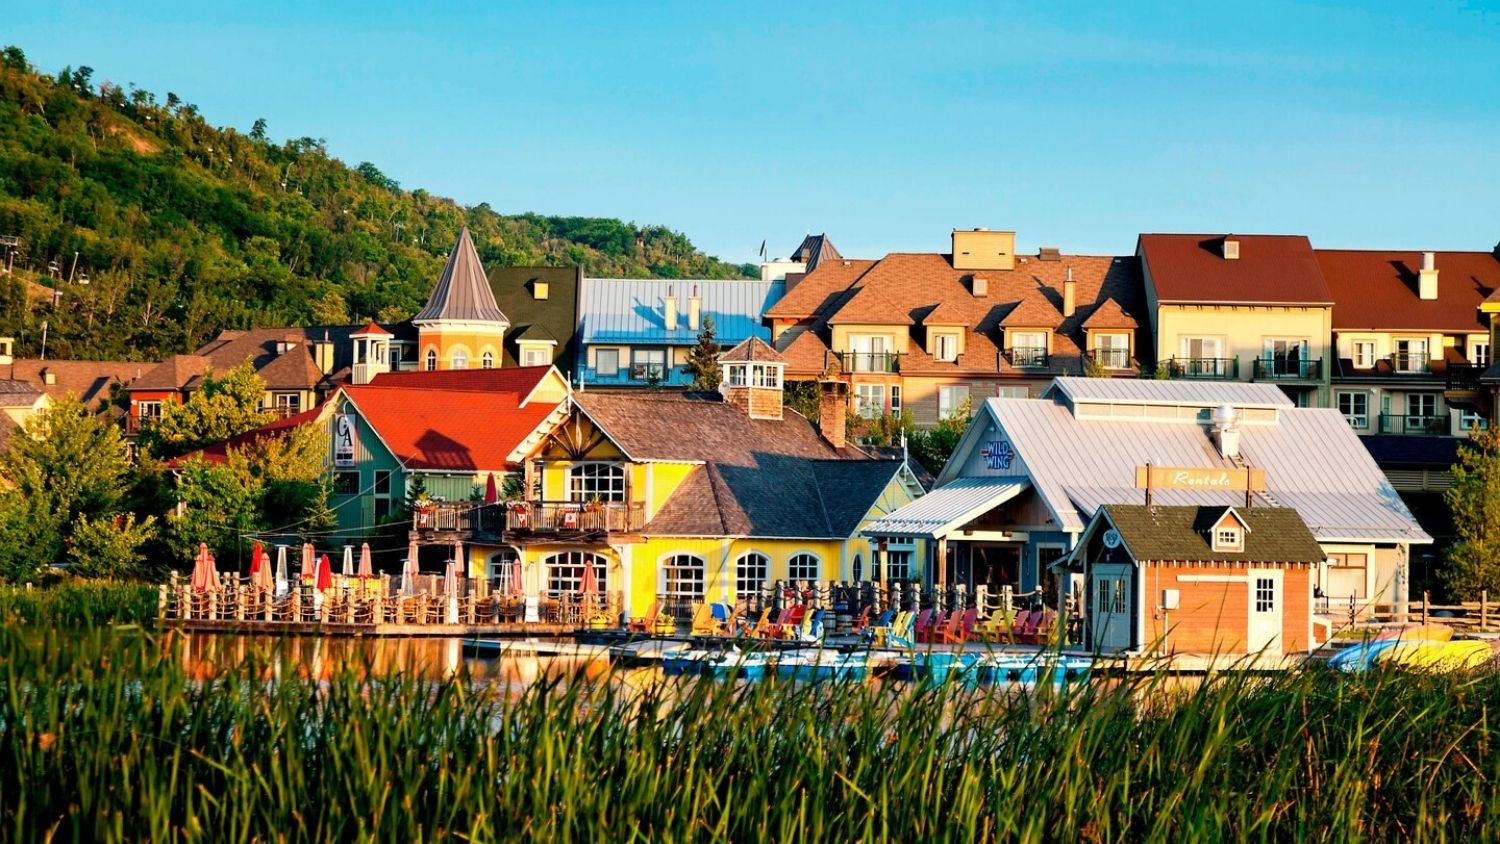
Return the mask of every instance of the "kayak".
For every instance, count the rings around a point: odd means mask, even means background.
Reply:
[[[1402,642],[1386,649],[1376,657],[1378,662],[1409,669],[1442,673],[1465,669],[1477,668],[1493,659],[1495,653],[1489,643],[1480,641],[1461,640],[1444,642],[1430,641]]]
[[[1000,654],[984,660],[978,667],[978,678],[980,682],[999,683],[1032,683],[1049,678],[1053,682],[1067,682],[1088,679],[1094,661],[1088,657],[1042,653],[1032,654]]]
[[[777,674],[784,679],[807,680],[842,680],[855,681],[865,679],[868,673],[868,659],[864,653],[839,654],[826,651],[814,651],[809,653],[801,653],[786,655],[777,662]]]
[[[1454,634],[1454,629],[1448,626],[1434,623],[1417,625],[1388,629],[1375,636],[1372,641],[1410,641],[1414,640],[1435,641],[1450,641]]]
[[[978,654],[943,652],[920,652],[912,655],[908,674],[912,680],[928,679],[935,683],[941,683],[953,676],[966,676],[982,657]]]
[[[719,679],[759,679],[764,677],[769,667],[769,654],[762,652],[743,653],[735,652],[727,652],[720,658],[706,660],[703,672]]]
[[[1377,658],[1385,651],[1401,643],[1396,639],[1373,639],[1344,649],[1329,659],[1328,665],[1332,668],[1347,673],[1357,673],[1369,670]]]

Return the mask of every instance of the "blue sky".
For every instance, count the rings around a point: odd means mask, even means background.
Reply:
[[[952,227],[1015,228],[1022,248],[1055,244],[1072,253],[1128,253],[1139,231],[1300,232],[1329,248],[1490,249],[1500,232],[1500,2],[1299,4],[966,4],[954,3],[634,4],[261,2],[213,12],[200,2],[59,2],[7,4],[0,41],[18,44],[43,71],[89,63],[97,78],[180,94],[214,123],[244,128],[264,116],[273,137],[327,137],[331,152],[352,164],[369,159],[403,184],[502,210],[611,216],[683,230],[707,251],[732,260],[753,260],[762,240],[783,255],[807,232],[826,231],[845,254],[874,257],[897,250],[944,250]]]

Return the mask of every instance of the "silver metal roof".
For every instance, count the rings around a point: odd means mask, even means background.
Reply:
[[[925,495],[866,526],[862,532],[868,535],[938,537],[1018,495],[1031,485],[1026,479],[963,478]]]
[[[988,426],[993,418],[1007,436],[1030,480],[1063,529],[1078,532],[1104,503],[1143,503],[1143,491],[1134,487],[1136,467],[1146,465],[1232,469],[1236,464],[1220,455],[1205,425],[1078,419],[1062,404],[1052,400],[989,399],[970,426]],[[1240,430],[1240,455],[1245,464],[1266,470],[1267,495],[1257,495],[1256,504],[1289,506],[1297,510],[1319,541],[1431,542],[1340,413],[1333,409],[1288,408],[1280,409],[1278,425],[1244,425]],[[1243,501],[1243,493],[1155,490],[1152,499],[1164,504],[1233,504]],[[996,481],[1008,479],[965,468],[969,476]]]
[[[785,294],[785,281],[753,280],[613,279],[585,277],[582,283],[578,307],[582,342],[596,344],[618,343],[625,344],[691,345],[699,331],[688,326],[689,301],[695,287],[701,299],[701,315],[713,318],[718,343],[731,347],[753,336],[769,341],[769,330],[762,326],[761,315]],[[664,321],[664,304],[669,292],[678,302],[676,330],[667,331]]]
[[[424,308],[413,317],[413,322],[448,320],[454,321],[510,323],[498,306],[466,226],[460,232],[443,270]]]
[[[1043,392],[1042,399],[1051,398],[1056,391],[1074,402],[1107,402],[1212,406],[1228,404],[1238,407],[1288,408],[1295,406],[1286,393],[1274,384],[1223,381],[1123,379],[1062,376],[1055,379]]]

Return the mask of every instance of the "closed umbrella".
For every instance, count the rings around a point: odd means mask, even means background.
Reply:
[[[329,589],[332,585],[332,573],[330,561],[326,554],[320,555],[316,572],[316,589],[321,592]]]
[[[211,590],[210,579],[209,553],[206,543],[200,543],[199,549],[195,559],[194,569],[191,580],[191,587],[194,592],[203,592]]]
[[[210,591],[219,591],[221,588],[215,555],[210,551],[207,560],[208,583]]]
[[[258,540],[252,544],[252,560],[249,572],[252,583],[254,583],[263,565],[263,546]]]
[[[343,566],[341,574],[348,579],[354,577],[354,558],[353,547],[346,544],[343,548]]]
[[[283,544],[277,546],[277,563],[275,577],[275,590],[277,595],[285,595],[289,590],[287,557],[288,547]]]
[[[484,503],[488,505],[498,503],[498,489],[494,473],[489,473],[486,482],[486,486],[484,498]]]
[[[416,542],[410,542],[408,554],[403,567],[403,590],[407,595],[415,594],[415,581],[418,571],[418,547]]]
[[[305,583],[310,583],[315,576],[315,568],[316,564],[314,546],[310,543],[304,543],[302,547],[302,558],[299,579]]]
[[[518,556],[512,563],[511,592],[514,596],[524,596],[525,592],[522,563]]]
[[[458,576],[467,576],[465,561],[463,542],[455,539],[453,562]]]
[[[361,579],[374,577],[372,566],[371,551],[368,543],[362,543],[360,550],[359,559],[358,575]]]
[[[594,565],[590,564],[584,564],[580,587],[582,601],[586,613],[591,614],[593,609],[596,605],[599,590]]]
[[[458,565],[457,561],[449,561],[446,567],[444,581],[444,595],[451,595],[455,593],[456,589],[456,573]]]

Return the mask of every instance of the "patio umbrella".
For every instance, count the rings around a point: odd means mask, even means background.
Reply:
[[[461,541],[455,539],[454,544],[454,555],[453,560],[458,576],[466,576],[467,572],[467,567],[465,563],[464,548]]]
[[[372,566],[371,551],[368,543],[362,543],[360,550],[359,560],[358,575],[361,578],[369,578],[374,576]]]
[[[343,561],[342,576],[349,578],[354,576],[354,564],[353,547],[346,544],[343,548]]]
[[[199,549],[195,558],[195,562],[191,580],[191,587],[194,592],[201,592],[208,591],[212,588],[210,583],[211,569],[209,562],[209,553],[206,543],[200,543]]]
[[[321,592],[331,588],[332,584],[332,573],[330,561],[326,554],[322,554],[319,558],[316,575],[316,589]]]
[[[525,592],[522,563],[518,556],[512,563],[511,593],[516,596],[524,596]]]
[[[418,572],[418,547],[416,542],[410,542],[408,554],[403,567],[403,592],[410,595],[415,593],[415,578]]]
[[[264,563],[263,556],[264,553],[262,544],[257,540],[252,546],[252,561],[250,566],[249,573],[252,583],[254,583]]]
[[[299,574],[299,579],[303,581],[310,581],[315,575],[315,552],[312,543],[304,543],[302,547],[302,557],[301,568]]]
[[[498,490],[495,476],[493,473],[489,473],[487,478],[484,499],[484,504],[494,504],[498,503]]]
[[[449,561],[446,567],[444,581],[444,595],[451,595],[455,593],[456,589],[456,573],[458,565],[457,561]]]
[[[289,590],[287,564],[287,545],[277,545],[277,562],[275,576],[275,591],[277,595],[285,595]]]
[[[221,588],[215,555],[210,551],[207,558],[208,585],[209,591],[219,591]]]
[[[591,612],[596,604],[599,591],[594,564],[584,564],[580,587],[582,601],[587,611]]]

